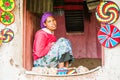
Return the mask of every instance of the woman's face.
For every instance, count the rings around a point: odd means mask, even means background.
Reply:
[[[44,24],[45,27],[46,25],[46,28],[52,31],[54,31],[56,29],[57,25],[55,18],[53,16],[49,16],[46,20]]]

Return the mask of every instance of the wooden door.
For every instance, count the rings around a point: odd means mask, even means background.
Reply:
[[[40,20],[39,16],[36,15],[38,14],[34,14],[26,10],[26,0],[24,0],[24,7],[23,12],[24,10],[23,21],[23,67],[28,70],[31,70],[33,65],[32,50],[33,46],[33,42],[35,33],[40,27],[39,26],[39,20],[40,22],[39,18]]]

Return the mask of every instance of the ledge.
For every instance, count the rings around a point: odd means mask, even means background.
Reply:
[[[61,75],[49,74],[41,74],[37,72],[33,71],[25,71],[25,74],[28,75],[43,76],[50,77],[59,77],[64,76],[62,77],[69,76],[77,76],[89,74],[99,70],[100,68],[101,70],[101,66],[99,66],[95,68],[85,72],[82,72],[78,74],[69,74]]]

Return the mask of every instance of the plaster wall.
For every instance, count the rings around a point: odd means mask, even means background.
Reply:
[[[13,30],[15,35],[14,34],[14,38],[11,42],[2,44],[0,47],[0,80],[32,80],[64,80],[96,80],[120,80],[120,63],[119,65],[120,57],[120,44],[116,46],[117,47],[111,49],[107,48],[103,48],[103,61],[104,63],[101,69],[93,73],[71,77],[49,77],[33,75],[27,75],[23,72],[25,72],[25,70],[22,66],[22,54],[23,32],[23,18],[22,20],[23,14],[23,0],[16,0],[16,6],[13,12],[15,15],[15,22],[9,26],[6,27],[9,28]],[[116,23],[113,24],[116,25],[120,30],[120,22],[119,24],[120,19],[120,18],[119,18]],[[120,7],[119,2],[120,4],[120,1],[118,0],[111,0],[118,4],[119,8]],[[0,30],[5,28],[6,26],[0,23]]]
[[[9,28],[9,29],[13,30],[14,34],[14,36],[13,40],[7,43],[3,43],[0,47],[0,80],[20,80],[18,79],[22,77],[20,76],[24,75],[23,73],[24,69],[22,67],[22,50],[23,38],[22,40],[23,34],[23,21],[22,23],[23,19],[22,20],[23,16],[23,0],[15,0],[16,4],[15,9],[11,12],[14,14],[15,18],[15,19],[14,23],[10,24],[12,25],[6,26],[1,23],[0,24],[0,31],[5,28]],[[27,80],[25,79],[21,79],[22,80]]]

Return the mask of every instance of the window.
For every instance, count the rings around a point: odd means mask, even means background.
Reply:
[[[73,32],[71,33],[76,32],[84,32],[84,23],[83,16],[83,12],[84,11],[80,10],[75,11],[67,10],[65,12],[65,17],[66,27],[66,31],[69,33]]]

